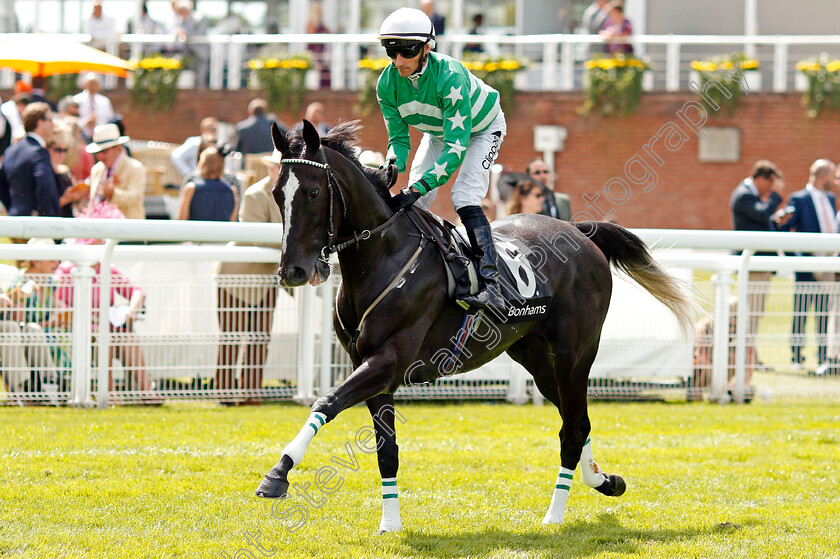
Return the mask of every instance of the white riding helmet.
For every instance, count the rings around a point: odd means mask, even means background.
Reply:
[[[428,16],[422,10],[404,7],[395,11],[384,20],[380,28],[379,39],[383,47],[405,46],[416,43],[429,43],[432,49],[435,45],[434,27]]]

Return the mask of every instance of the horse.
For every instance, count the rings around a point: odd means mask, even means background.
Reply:
[[[287,137],[273,125],[271,138],[283,157],[273,195],[283,214],[282,254],[277,276],[286,287],[320,283],[328,277],[327,258],[337,251],[342,278],[334,306],[334,325],[340,342],[350,355],[354,370],[344,381],[314,402],[306,422],[254,493],[265,498],[287,497],[289,471],[300,464],[306,449],[320,429],[344,410],[365,401],[373,419],[378,462],[382,486],[382,513],[378,534],[402,529],[396,480],[399,464],[395,419],[403,417],[394,409],[394,394],[398,387],[432,383],[442,374],[439,356],[461,332],[466,312],[448,296],[445,263],[441,252],[424,243],[425,237],[411,212],[391,210],[388,171],[363,167],[352,151],[360,126],[357,121],[341,123],[321,138],[310,122],[304,120],[302,130]],[[456,373],[474,369],[506,352],[530,373],[539,392],[558,409],[563,423],[559,432],[561,465],[543,524],[562,523],[573,474],[580,461],[583,483],[608,496],[620,496],[627,487],[620,475],[604,472],[593,458],[587,403],[588,376],[599,347],[600,335],[610,301],[612,282],[610,263],[625,273],[673,311],[684,333],[691,327],[694,305],[681,282],[656,264],[642,240],[619,225],[599,222],[571,223],[540,215],[514,215],[492,222],[493,231],[531,248],[532,269],[543,276],[551,292],[545,315],[532,321],[509,323],[503,313],[484,315],[457,361]]]

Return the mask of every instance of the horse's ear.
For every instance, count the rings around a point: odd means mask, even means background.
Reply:
[[[288,153],[289,143],[288,138],[280,130],[276,123],[272,123],[271,128],[271,134],[273,142],[274,147],[283,154]]]
[[[319,149],[321,144],[318,132],[314,125],[304,118],[303,123],[302,135],[307,148],[308,153],[316,153]]]

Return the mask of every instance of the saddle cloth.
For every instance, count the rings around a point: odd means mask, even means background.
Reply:
[[[499,258],[497,264],[499,272],[501,292],[507,303],[504,323],[516,323],[536,320],[547,314],[551,297],[544,275],[540,273],[535,264],[536,258],[528,247],[519,241],[494,231],[494,240]],[[458,284],[456,278],[464,279],[464,274],[458,274],[454,267],[462,265],[455,262],[449,262],[447,273],[451,283],[449,293],[451,298],[457,300],[466,293],[476,294],[478,284],[477,261],[474,257],[464,226],[457,227],[447,222],[446,226],[452,231],[459,254],[469,256],[468,277],[470,281],[469,287],[464,283]]]

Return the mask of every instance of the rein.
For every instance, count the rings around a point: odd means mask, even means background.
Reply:
[[[342,218],[346,217],[347,209],[343,194],[327,160],[326,153],[321,145],[320,151],[325,163],[321,163],[305,159],[282,159],[280,164],[299,165],[308,165],[326,171],[328,187],[330,194],[329,207],[328,235],[327,244],[321,250],[319,260],[327,264],[330,255],[369,239],[374,235],[388,227],[400,216],[405,213],[405,208],[402,208],[384,222],[372,229],[366,229],[360,232],[354,231],[351,238],[336,245],[333,240],[336,235],[333,223],[334,189],[338,194],[342,209]],[[355,345],[361,333],[362,324],[369,314],[390,291],[395,287],[417,260],[426,245],[426,236],[421,232],[421,241],[418,247],[409,260],[397,274],[390,283],[368,307],[363,314],[354,332],[350,332],[344,325],[337,307],[337,298],[335,312],[340,326],[351,340],[351,345]],[[412,223],[417,227],[412,218]]]
[[[346,218],[347,206],[342,192],[327,160],[326,153],[321,145],[320,151],[325,163],[320,163],[310,160],[297,158],[293,159],[282,159],[280,164],[299,164],[312,166],[324,170],[326,174],[330,199],[329,203],[328,234],[327,244],[321,250],[319,260],[327,265],[331,255],[370,238],[377,233],[391,225],[398,217],[404,213],[404,208],[398,211],[386,221],[372,229],[359,232],[354,231],[351,237],[346,241],[337,244],[333,241],[336,234],[333,222],[334,191],[337,191],[342,210],[342,218]]]

